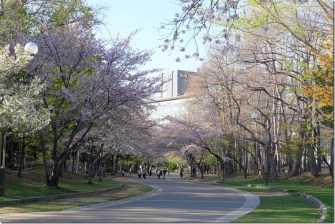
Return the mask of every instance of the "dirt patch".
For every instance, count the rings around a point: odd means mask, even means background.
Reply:
[[[283,196],[288,195],[291,193],[283,192],[251,192],[254,194],[260,196]]]
[[[6,214],[11,213],[24,212],[24,209],[16,207],[2,207],[1,210],[0,214]]]
[[[313,177],[310,173],[311,172],[305,172],[297,176],[291,177],[288,180],[293,183],[302,183],[310,185],[318,186],[323,187],[332,187],[333,181],[332,177],[329,175],[325,174],[321,174],[317,177]],[[283,178],[286,179],[288,178]]]

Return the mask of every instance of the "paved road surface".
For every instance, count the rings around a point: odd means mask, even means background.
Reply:
[[[121,223],[128,222],[142,223],[155,222],[228,222],[247,213],[259,204],[259,198],[251,194],[241,191],[233,190],[211,185],[185,182],[176,180],[176,176],[169,176],[165,179],[159,179],[154,176],[144,179],[137,179],[135,180],[152,186],[156,189],[152,192],[143,196],[125,200],[66,210],[60,212],[26,213],[4,215],[0,215],[0,222],[45,223],[59,223],[64,222],[71,223],[100,223],[117,222]]]

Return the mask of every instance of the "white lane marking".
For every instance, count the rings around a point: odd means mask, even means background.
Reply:
[[[221,222],[228,222],[232,220],[236,219],[248,213],[258,206],[260,202],[260,200],[258,196],[244,191],[233,189],[229,189],[235,191],[245,198],[246,200],[246,202],[238,209],[230,212],[224,216],[217,218],[216,221]]]

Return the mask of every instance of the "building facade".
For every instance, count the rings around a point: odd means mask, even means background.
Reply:
[[[161,93],[161,97],[162,99],[167,98],[172,98],[184,95],[187,84],[187,81],[190,75],[194,75],[196,73],[187,71],[179,70],[174,70],[176,71],[166,72],[161,74],[161,78],[163,85]]]
[[[178,117],[184,115],[187,111],[185,102],[190,98],[185,92],[190,75],[191,76],[197,74],[194,72],[179,70],[175,70],[173,71],[165,72],[161,74],[162,88],[161,93],[159,98],[154,99],[151,103],[155,105],[156,109],[152,112],[151,117],[152,119],[157,121],[161,123],[166,123],[165,118],[170,117]]]

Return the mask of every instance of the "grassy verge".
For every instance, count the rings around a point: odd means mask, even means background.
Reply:
[[[37,212],[56,211],[60,211],[66,209],[82,206],[90,205],[94,204],[107,202],[111,201],[115,201],[144,194],[152,190],[152,188],[148,186],[141,185],[137,183],[129,181],[122,181],[125,186],[114,191],[102,194],[98,196],[81,198],[76,198],[60,199],[55,201],[49,202],[43,202],[22,204],[0,208],[0,214],[4,214],[20,212]]]
[[[261,203],[256,209],[244,216],[240,218],[233,221],[239,223],[302,223],[316,223],[319,217],[316,209],[310,204],[303,200],[297,195],[285,195],[283,196],[260,196]]]
[[[87,184],[88,181],[86,176],[78,174],[70,173],[64,174],[64,177],[61,177],[59,183],[59,188],[50,188],[46,186],[43,175],[43,171],[38,169],[25,172],[21,178],[16,177],[15,173],[6,173],[5,182],[5,197],[0,197],[0,201],[6,201],[16,199],[54,195],[70,193],[81,192],[93,191],[112,188],[117,186],[120,184],[110,178],[104,178],[103,181],[98,181],[95,177],[94,184]]]
[[[259,195],[261,200],[259,207],[241,218],[236,220],[236,222],[251,222],[249,223],[259,222],[316,222],[319,217],[317,208],[316,209],[309,203],[295,194],[295,192],[302,192],[306,194],[314,196],[324,203],[327,207],[326,222],[333,223],[334,221],[334,190],[332,186],[332,181],[329,177],[325,176],[315,179],[310,177],[308,173],[292,178],[284,178],[277,181],[270,181],[268,185],[271,189],[260,189],[255,187],[264,186],[262,179],[257,177],[249,177],[246,179],[239,175],[226,177],[224,183],[220,183],[220,178],[216,177],[207,177],[203,180],[197,178],[193,181],[203,181],[207,182],[218,183],[222,186],[234,188],[254,193]],[[275,192],[276,188],[287,189],[291,194],[279,196],[271,196],[271,192]]]
[[[10,206],[6,206],[0,207],[0,214],[4,214],[22,212],[32,212],[57,211],[75,207],[107,202],[110,201],[114,201],[135,196],[141,195],[152,190],[151,187],[132,182],[122,178],[104,178],[103,181],[94,180],[94,184],[87,184],[87,179],[84,175],[72,174],[67,173],[65,178],[61,178],[58,190],[46,187],[40,175],[40,170],[34,170],[26,173],[22,178],[18,178],[10,174],[6,174],[5,197],[0,197],[0,200],[5,201],[14,199],[18,199],[51,195],[55,195],[67,193],[82,192],[95,191],[112,188],[119,186],[120,182],[124,184],[122,188],[118,188],[112,191],[89,197],[85,196],[81,197],[64,199],[60,199],[50,202],[41,202],[27,203]]]

